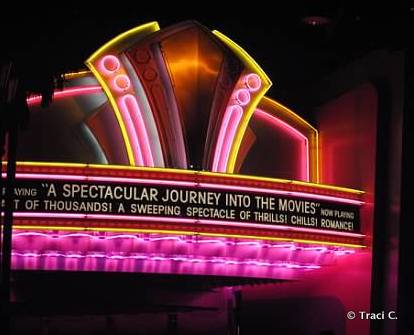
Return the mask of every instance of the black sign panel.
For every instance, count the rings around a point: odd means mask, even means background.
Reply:
[[[15,212],[22,212],[65,213],[96,214],[180,218],[189,218],[197,220],[224,221],[231,223],[249,223],[286,226],[348,232],[359,232],[359,206],[340,202],[328,201],[305,197],[295,197],[257,192],[239,191],[213,189],[194,186],[147,185],[101,182],[44,181],[30,180],[18,180],[15,190]]]

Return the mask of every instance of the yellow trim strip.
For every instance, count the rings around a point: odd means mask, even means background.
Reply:
[[[120,165],[103,165],[95,164],[73,163],[45,162],[17,162],[17,166],[32,166],[49,167],[86,168],[109,169],[125,170],[170,173],[174,173],[196,175],[215,177],[223,177],[235,179],[241,179],[254,181],[273,182],[296,185],[314,187],[319,189],[323,189],[343,192],[361,195],[365,193],[364,191],[343,187],[299,181],[266,177],[262,177],[249,175],[220,173],[203,171],[199,171],[180,169],[149,167],[144,167]],[[3,164],[7,164],[4,161]]]
[[[182,235],[193,235],[214,237],[237,238],[253,239],[260,240],[279,241],[300,243],[317,244],[324,245],[341,246],[353,248],[364,248],[367,247],[363,245],[342,243],[318,241],[302,239],[294,239],[274,237],[232,234],[225,234],[202,232],[191,231],[169,230],[146,229],[124,228],[113,228],[91,227],[78,227],[56,226],[39,226],[19,225],[15,225],[13,229],[32,230],[52,230],[75,231],[87,231],[108,232],[141,233],[167,234]]]

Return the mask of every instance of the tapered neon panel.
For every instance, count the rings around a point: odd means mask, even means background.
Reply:
[[[299,138],[304,144],[300,153],[299,157],[297,157],[297,161],[301,166],[301,179],[305,181],[310,181],[309,164],[309,147],[308,138],[300,132],[285,122],[284,122],[273,115],[267,113],[257,108],[254,115],[260,119],[273,125],[279,129],[281,129],[294,137]]]

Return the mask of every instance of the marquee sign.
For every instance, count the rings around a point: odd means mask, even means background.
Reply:
[[[167,218],[205,220],[212,222],[226,222],[232,225],[251,224],[298,227],[355,233],[359,232],[359,206],[350,200],[342,199],[332,200],[328,197],[308,195],[304,193],[298,196],[291,196],[285,192],[278,194],[277,190],[225,189],[220,189],[218,185],[191,183],[164,183],[160,185],[137,179],[135,183],[115,182],[85,182],[61,180],[44,180],[40,179],[18,180],[15,190],[15,211],[35,213],[67,213],[127,216],[135,216],[143,220],[147,218]]]

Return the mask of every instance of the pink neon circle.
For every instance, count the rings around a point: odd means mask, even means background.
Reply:
[[[113,82],[113,88],[118,91],[121,92],[128,90],[130,86],[130,80],[127,75],[122,74],[117,76],[116,76]]]
[[[253,73],[251,73],[245,77],[245,83],[248,89],[252,92],[254,92],[260,89],[261,85],[262,84],[261,79],[257,74]]]
[[[235,98],[239,105],[243,106],[247,105],[250,101],[250,94],[248,90],[246,89],[238,89],[235,94]]]
[[[103,73],[107,75],[113,74],[114,73],[118,71],[120,67],[120,63],[119,59],[115,56],[111,55],[106,55],[108,56],[103,57],[100,63],[100,68]]]

